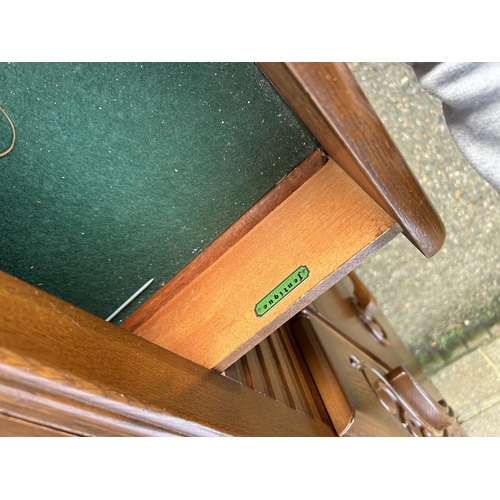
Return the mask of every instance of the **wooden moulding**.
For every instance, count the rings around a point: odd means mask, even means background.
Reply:
[[[371,105],[346,65],[342,63],[258,63],[260,67],[295,112],[299,116],[327,153],[334,160],[382,207],[401,225],[404,234],[427,258],[431,257],[442,247],[445,237],[445,229],[439,216],[412,173]]]
[[[0,272],[0,404],[0,415],[9,421],[11,432],[33,432],[37,425],[46,428],[46,435],[68,434],[89,436],[335,436],[331,427],[190,361],[123,330],[5,273]]]
[[[154,343],[210,369],[222,371],[280,326],[400,232],[399,226],[333,161],[329,160],[326,164],[286,198],[215,260],[140,324],[134,323],[134,333]],[[310,276],[260,317],[255,312],[256,305],[301,266],[307,266]],[[123,327],[132,325],[132,320]]]
[[[71,437],[75,435],[66,433],[24,420],[11,417],[7,415],[2,415],[0,412],[0,437],[17,437],[21,436],[26,437]]]

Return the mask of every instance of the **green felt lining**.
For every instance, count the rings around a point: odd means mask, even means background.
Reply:
[[[16,127],[17,141],[12,153],[0,159],[0,268],[104,319],[150,278],[156,278],[150,288],[112,321],[119,323],[179,271],[319,145],[255,65],[250,63],[1,63],[0,68],[0,105],[8,112]],[[4,116],[0,114],[0,151],[10,146],[11,130]]]

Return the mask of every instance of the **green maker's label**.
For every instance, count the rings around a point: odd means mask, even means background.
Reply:
[[[309,277],[309,269],[305,266],[301,266],[296,270],[274,289],[261,300],[257,304],[255,307],[255,312],[258,317],[261,317],[277,304],[286,296],[299,286],[301,283]]]

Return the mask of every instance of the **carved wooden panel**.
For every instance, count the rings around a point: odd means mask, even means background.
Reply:
[[[437,390],[427,378],[408,350],[398,338],[385,318],[377,308],[375,299],[355,274],[351,273],[307,307],[292,321],[292,327],[338,435],[400,435],[403,429],[405,435],[424,436],[461,436],[465,435],[452,412]],[[351,414],[339,412],[339,401],[342,397],[351,409]]]
[[[312,306],[338,329],[343,332],[374,356],[382,361],[388,369],[401,365],[405,366],[416,379],[437,401],[440,397],[439,393],[426,376],[413,356],[399,338],[390,324],[377,306],[375,299],[372,305],[373,310],[372,317],[374,324],[385,335],[385,341],[381,342],[378,335],[374,335],[370,328],[360,316],[360,311],[356,304],[354,289],[353,277],[359,279],[352,273],[345,277],[334,286],[315,300]]]

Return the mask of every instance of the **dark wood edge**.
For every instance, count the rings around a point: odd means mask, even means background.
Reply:
[[[318,148],[285,177],[220,236],[164,286],[121,323],[120,327],[130,332],[134,332],[185,287],[233,246],[305,182],[324,166],[329,158]]]
[[[0,411],[0,437],[17,437],[21,436],[32,437],[74,437],[76,436],[62,431],[37,424],[27,420],[17,418]]]
[[[354,421],[355,413],[334,369],[331,365],[315,334],[310,321],[305,317],[301,315],[297,315],[291,322],[291,328],[294,336],[300,347],[316,386],[335,429],[338,435],[342,436],[347,433]]]
[[[157,426],[147,413],[138,417],[138,408],[130,408],[125,404],[98,396],[101,391],[97,390],[76,377],[66,376],[64,382],[54,383],[54,377],[47,375],[48,368],[33,360],[26,360],[12,352],[0,348],[0,410],[21,419],[25,419],[44,427],[80,436],[110,436],[121,437],[144,436],[186,436],[186,429],[177,429],[175,424],[167,428],[163,425]],[[191,430],[195,435],[212,436],[209,430],[204,434],[195,428]]]
[[[85,435],[109,435],[272,436],[334,436],[332,428],[267,397],[123,330],[5,273],[0,271],[0,403],[0,411],[70,433]]]
[[[257,63],[261,69],[315,137],[329,156],[337,163],[383,208],[400,224],[406,237],[429,259],[443,246],[446,232],[442,221],[398,150],[376,113],[345,63],[268,63]]]

